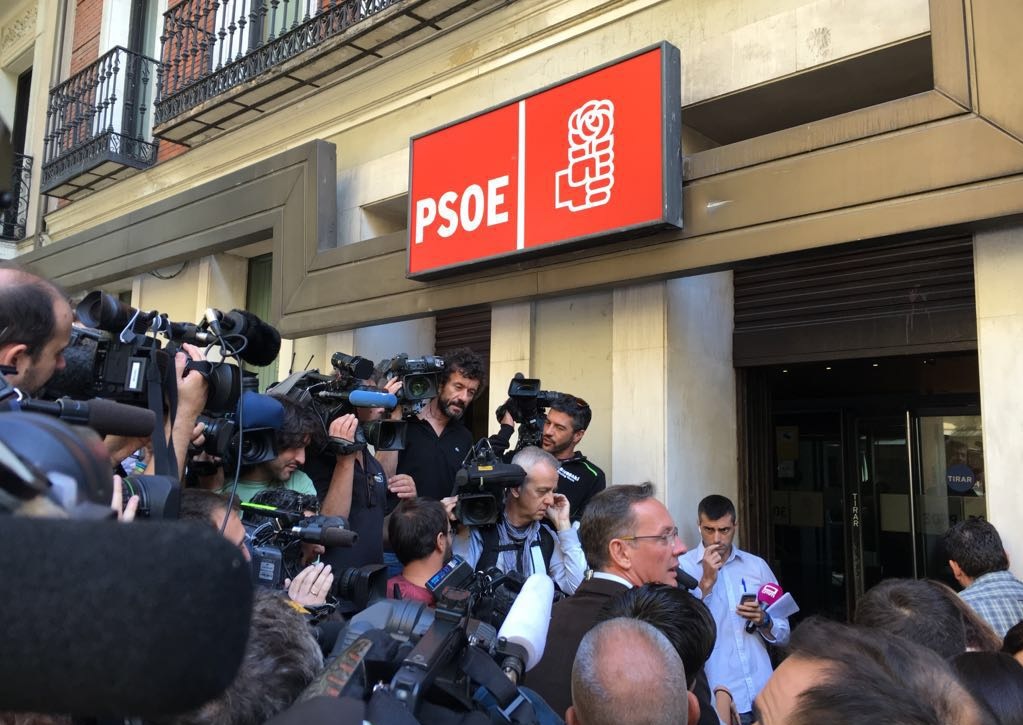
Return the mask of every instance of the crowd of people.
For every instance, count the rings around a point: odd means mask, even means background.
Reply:
[[[540,445],[509,448],[517,420],[510,404],[497,409],[500,430],[488,442],[510,472],[493,522],[460,522],[454,484],[475,446],[463,416],[487,383],[482,359],[468,348],[445,355],[436,394],[417,409],[358,406],[329,420],[285,393],[247,393],[248,426],[269,430],[270,451],[238,461],[237,474],[201,448],[210,426],[201,420],[210,386],[190,362],[204,359],[201,349],[182,343],[173,358],[175,414],[155,426],[181,479],[177,518],[219,531],[255,569],[265,565],[252,545],[252,527],[280,515],[346,528],[358,535],[351,547],[307,542],[286,548],[287,575],[278,588],[256,588],[247,647],[234,683],[218,698],[186,713],[169,713],[159,722],[225,724],[287,722],[295,704],[323,675],[352,611],[336,608],[340,583],[371,567],[386,571],[383,595],[428,609],[449,607],[449,595],[435,587],[437,575],[458,562],[482,576],[507,575],[520,584],[533,574],[551,578],[555,593],[541,654],[518,683],[538,722],[580,724],[798,725],[804,723],[1023,724],[1023,584],[1013,576],[997,530],[981,518],[958,522],[943,536],[948,565],[962,592],[932,580],[886,579],[860,597],[851,624],[811,616],[794,625],[756,594],[779,581],[765,560],[738,547],[738,511],[725,495],[707,495],[689,511],[670,512],[650,482],[607,485],[603,471],[578,449],[593,418],[589,404],[574,394],[554,393],[538,432]],[[0,267],[0,407],[14,412],[63,368],[74,317],[66,296],[53,284],[11,264]],[[153,441],[106,435],[101,445],[112,471],[112,518],[132,523],[141,501],[122,488],[122,478],[156,465]],[[378,420],[405,421],[407,436],[402,450],[384,451],[357,444],[363,425]],[[16,489],[8,463],[0,493],[0,509],[15,515],[40,515]],[[376,371],[359,385],[400,397],[402,380]],[[681,541],[676,515],[694,517],[701,537],[691,550]],[[8,714],[0,722],[64,722],[64,714]],[[495,723],[505,716],[477,692],[479,710]],[[19,412],[0,413],[0,427],[17,424]]]

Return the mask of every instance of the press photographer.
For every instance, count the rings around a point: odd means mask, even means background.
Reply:
[[[563,594],[572,595],[585,577],[586,563],[576,530],[571,525],[569,500],[557,492],[558,462],[551,454],[535,447],[526,447],[514,455],[511,465],[519,467],[523,473],[518,481],[502,481],[501,487],[507,489],[496,521],[492,523],[474,523],[460,528],[453,544],[453,552],[462,557],[478,571],[486,571],[495,566],[502,572],[516,571],[527,577],[535,572],[547,572]],[[466,487],[460,487],[460,498],[464,498]],[[495,457],[493,465],[499,465]]]
[[[435,603],[434,594],[426,586],[430,579],[452,559],[452,547],[453,531],[446,507],[439,502],[423,498],[403,500],[390,515],[388,523],[388,536],[390,544],[403,567],[401,574],[391,577],[387,583],[387,598],[422,602],[432,607]]]
[[[70,340],[73,316],[67,297],[51,282],[21,269],[8,262],[2,262],[0,266],[0,365],[7,382],[25,394],[32,395],[42,388],[56,371],[63,369],[65,363],[63,353]]]
[[[455,477],[473,443],[472,434],[461,420],[466,409],[483,387],[485,375],[481,358],[469,348],[462,348],[445,356],[438,393],[416,414],[408,418],[407,437],[403,451],[378,452],[377,456],[387,475],[406,474],[414,480],[419,495],[438,500],[450,495]],[[391,415],[392,419],[399,419],[402,413],[400,408],[395,408]]]

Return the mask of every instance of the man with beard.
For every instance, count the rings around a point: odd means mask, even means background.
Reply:
[[[9,384],[30,395],[37,393],[55,373],[65,367],[63,352],[69,343],[73,318],[73,313],[65,295],[51,282],[5,262],[0,267],[0,364],[4,369],[3,374]]]
[[[587,402],[570,394],[559,394],[548,410],[543,430],[542,447],[559,460],[559,476],[558,491],[567,497],[570,503],[573,521],[579,521],[590,499],[597,493],[606,488],[605,473],[575,448],[582,439],[592,419],[592,412]]]
[[[557,492],[557,459],[539,448],[530,445],[514,455],[512,464],[521,467],[525,475],[522,483],[507,490],[504,509],[496,524],[461,528],[453,544],[454,553],[461,556],[478,571],[487,571],[496,566],[502,572],[516,571],[527,577],[537,571],[546,571],[561,591],[570,596],[584,579],[586,562],[576,529],[571,526],[569,500]],[[454,503],[450,497],[446,503]]]
[[[390,578],[387,583],[387,598],[420,601],[432,606],[436,603],[433,595],[426,587],[426,582],[452,559],[452,532],[446,509],[440,502],[428,499],[417,498],[402,500],[390,515],[388,522],[388,536],[390,544],[403,567],[401,574]]]
[[[441,376],[439,393],[415,416],[408,419],[406,443],[404,450],[397,452],[378,452],[377,457],[388,477],[406,473],[415,483],[418,495],[440,501],[453,493],[455,475],[473,444],[472,434],[461,421],[466,409],[482,388],[485,377],[481,357],[467,348],[461,348],[444,357],[445,367]],[[396,408],[392,416],[400,417],[401,409]]]

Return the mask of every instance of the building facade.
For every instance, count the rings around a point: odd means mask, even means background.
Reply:
[[[1023,268],[1023,118],[1013,40],[1023,22],[1023,9],[1009,0],[916,0],[852,2],[844,0],[427,0],[333,1],[85,0],[37,6],[37,31],[35,57],[49,59],[47,102],[34,94],[27,113],[42,160],[32,196],[36,216],[19,247],[22,261],[77,293],[100,287],[178,320],[195,322],[207,307],[248,307],[272,320],[288,339],[274,374],[327,365],[333,350],[379,359],[394,353],[431,354],[462,338],[488,348],[491,386],[479,420],[503,398],[504,382],[518,371],[590,401],[595,419],[581,447],[617,483],[653,480],[693,546],[698,499],[715,491],[737,499],[744,546],[765,555],[808,610],[847,615],[859,593],[883,576],[942,576],[939,533],[960,516],[985,515],[1002,531],[1012,562],[1023,559],[1023,500],[1014,495],[1013,471],[1023,469],[1023,447],[1014,439],[1023,303],[1014,288]],[[419,281],[408,279],[409,139],[664,41],[681,51],[681,228],[603,239],[531,259]]]

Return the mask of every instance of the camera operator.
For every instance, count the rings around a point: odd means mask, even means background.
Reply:
[[[237,500],[233,500],[229,509],[227,499],[211,491],[193,488],[181,490],[179,521],[194,521],[212,526],[234,545],[238,547],[246,561],[251,561],[251,555],[246,545],[246,532],[240,518]]]
[[[3,372],[8,383],[31,395],[40,390],[55,372],[65,367],[63,353],[70,341],[73,313],[65,295],[51,282],[8,263],[1,263],[0,268],[0,365],[14,372]]]
[[[378,452],[377,456],[388,476],[398,473],[407,474],[414,479],[419,495],[438,500],[451,495],[455,477],[473,443],[472,434],[461,420],[466,409],[484,386],[485,375],[481,358],[469,348],[461,348],[444,357],[444,367],[437,396],[429,400],[422,411],[408,420],[406,445],[403,451]],[[399,406],[391,415],[397,420],[402,413]]]
[[[403,567],[401,574],[390,578],[387,583],[387,598],[420,601],[432,607],[435,603],[434,595],[425,586],[428,580],[452,559],[452,530],[445,505],[431,499],[417,498],[401,501],[390,516],[388,523],[389,542]]]
[[[478,571],[486,571],[494,566],[504,572],[516,571],[527,577],[534,572],[534,556],[542,556],[544,566],[556,585],[566,594],[571,595],[585,578],[586,562],[577,532],[571,525],[569,500],[563,495],[556,492],[558,480],[558,462],[552,455],[536,447],[526,447],[513,456],[512,463],[521,467],[527,473],[521,486],[509,488],[503,512],[495,525],[462,527],[454,541],[453,550]]]
[[[318,419],[308,410],[285,398],[264,395],[259,398],[269,408],[277,406],[281,407],[281,424],[274,427],[274,443],[277,454],[273,459],[259,464],[241,467],[236,488],[231,480],[234,471],[225,472],[221,467],[211,476],[199,477],[200,486],[224,494],[234,493],[240,501],[247,502],[260,491],[267,488],[285,488],[301,494],[316,496],[316,490],[310,478],[298,468],[305,462],[305,450],[320,425]]]
[[[557,458],[560,465],[558,471],[559,478],[558,491],[567,497],[571,505],[572,521],[579,521],[590,499],[597,493],[605,489],[606,481],[604,472],[585,457],[576,447],[582,439],[592,419],[592,411],[586,401],[570,394],[560,394],[555,398],[547,412],[542,434],[542,448]]]
[[[352,547],[335,547],[328,550],[323,560],[330,563],[335,571],[384,562],[384,541],[387,529],[387,518],[400,500],[414,498],[417,494],[416,482],[407,474],[386,475],[381,463],[366,447],[341,456],[335,456],[328,453],[315,453],[310,455],[305,470],[312,478],[322,498],[322,514],[346,517],[350,529],[359,534],[358,541]],[[363,423],[381,419],[386,414],[383,407],[357,407],[355,414],[344,415],[330,423],[330,436],[354,443],[357,428]],[[391,380],[383,387],[390,393],[400,386],[400,380]],[[362,382],[371,387],[377,382],[368,378]]]

